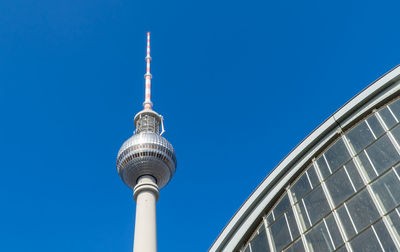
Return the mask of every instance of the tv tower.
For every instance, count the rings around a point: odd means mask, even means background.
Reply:
[[[161,136],[164,132],[163,117],[152,109],[153,105],[151,101],[151,82],[152,76],[150,72],[150,34],[148,31],[147,36],[147,47],[145,85],[145,100],[143,104],[144,109],[134,116],[134,122],[136,129],[133,136],[124,142],[118,153],[117,162],[117,170],[121,178],[126,185],[133,189],[133,197],[136,202],[136,213],[133,252],[157,252],[156,229],[156,202],[159,197],[159,189],[165,186],[171,179],[175,172],[177,163],[176,159],[175,152],[172,146],[165,138]]]

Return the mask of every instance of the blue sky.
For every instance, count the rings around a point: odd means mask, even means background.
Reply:
[[[235,212],[266,175],[305,137],[337,109],[361,90],[400,62],[398,1],[208,1],[58,0],[0,1],[0,155],[1,159],[0,194],[0,251],[128,251],[132,250],[135,207],[131,190],[122,183],[114,167],[119,146],[133,133],[133,116],[140,110],[144,95],[145,51],[145,32],[152,31],[153,108],[165,117],[166,137],[175,147],[178,160],[177,172],[169,185],[162,189],[157,207],[159,251],[206,251]]]

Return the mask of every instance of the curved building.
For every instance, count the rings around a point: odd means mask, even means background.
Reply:
[[[400,251],[400,67],[398,66],[370,85],[331,116],[291,151],[263,181],[243,204],[224,229],[211,247],[210,252],[223,251],[257,252],[266,251]]]

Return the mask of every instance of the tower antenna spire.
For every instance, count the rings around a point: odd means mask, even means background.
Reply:
[[[147,32],[147,54],[145,58],[146,62],[145,84],[145,100],[143,104],[145,110],[146,109],[152,109],[153,104],[151,101],[151,82],[152,76],[150,72],[150,64],[151,60],[150,51],[150,32]]]

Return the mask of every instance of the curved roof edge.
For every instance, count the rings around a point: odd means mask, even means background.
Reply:
[[[267,207],[272,207],[273,201],[291,180],[300,170],[305,165],[318,155],[324,147],[332,141],[345,129],[350,127],[364,116],[387,101],[400,92],[400,64],[368,86],[345,104],[313,131],[288,154],[261,183],[243,204],[231,219],[209,249],[209,252],[230,251],[238,250],[244,236],[248,235],[248,230],[260,220]]]

